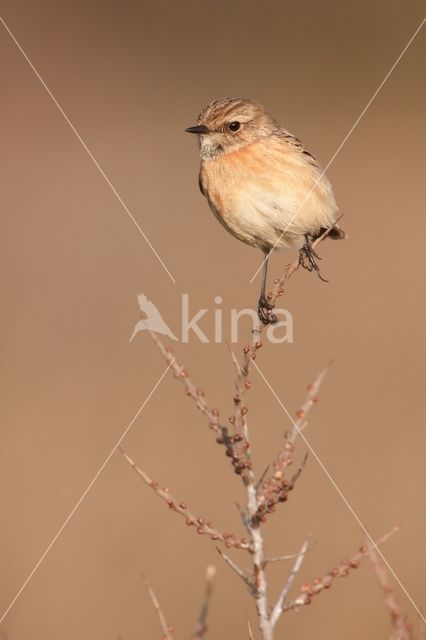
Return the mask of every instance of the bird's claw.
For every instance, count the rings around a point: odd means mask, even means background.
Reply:
[[[301,248],[299,252],[299,265],[306,269],[310,272],[315,271],[320,280],[324,282],[329,282],[321,276],[320,270],[316,260],[321,260],[320,256],[314,250],[311,243],[308,240]]]
[[[258,316],[261,321],[264,325],[273,324],[277,323],[277,316],[272,312],[274,305],[268,302],[265,296],[261,296],[258,303]]]

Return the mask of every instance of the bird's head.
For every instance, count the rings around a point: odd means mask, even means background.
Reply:
[[[267,111],[260,105],[245,98],[223,98],[212,101],[198,116],[197,125],[187,128],[186,132],[199,135],[201,159],[205,160],[212,159],[223,153],[236,150],[246,145],[254,143],[259,139],[270,136],[279,129],[279,125]]]

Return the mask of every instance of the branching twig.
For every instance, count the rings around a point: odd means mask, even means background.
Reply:
[[[304,425],[307,416],[312,407],[318,402],[318,396],[321,385],[327,373],[331,363],[328,364],[317,376],[313,383],[307,386],[308,392],[304,403],[296,413],[296,417],[292,428],[284,433],[285,442],[284,447],[279,451],[271,467],[269,472],[259,486],[257,491],[259,506],[257,517],[264,521],[267,514],[273,512],[277,504],[287,500],[288,492],[292,489],[299,474],[295,474],[290,482],[284,477],[284,468],[293,463],[293,457],[294,445],[297,438]]]
[[[167,623],[155,593],[146,579],[144,578],[147,589],[151,600],[155,610],[162,630],[164,634],[162,640],[173,640],[173,636],[172,634],[174,630],[173,627],[169,626]]]
[[[272,628],[274,627],[283,612],[286,598],[291,588],[295,578],[300,569],[301,566],[309,547],[309,536],[304,542],[298,554],[293,567],[281,592],[270,616]]]
[[[230,435],[228,428],[220,422],[218,409],[210,408],[206,400],[204,392],[201,388],[197,388],[188,376],[188,372],[178,363],[171,349],[165,347],[163,343],[153,331],[149,331],[150,336],[164,357],[177,378],[181,380],[185,388],[186,395],[193,399],[198,409],[204,414],[208,421],[210,427],[217,435],[216,442],[224,446],[226,455],[230,458],[233,467],[236,474],[240,475],[245,485],[251,482],[253,475],[251,462],[247,451],[249,446],[244,433],[240,430],[235,430],[234,435]]]
[[[211,599],[213,592],[214,579],[216,574],[216,569],[213,565],[207,566],[206,575],[206,583],[204,599],[192,638],[192,640],[201,640],[207,631],[207,625],[206,623]]]
[[[169,509],[184,517],[187,525],[195,527],[198,534],[203,534],[207,535],[214,541],[220,541],[228,548],[232,547],[241,549],[250,550],[251,546],[249,542],[243,538],[239,538],[233,534],[229,533],[223,533],[217,530],[211,522],[206,522],[203,518],[197,517],[192,513],[184,502],[179,502],[172,496],[167,488],[161,488],[158,482],[150,478],[148,474],[137,466],[124,450],[120,448],[120,450],[126,460],[138,475],[144,482],[148,486],[161,498],[168,504]]]
[[[250,623],[247,619],[248,632],[249,636],[249,640],[254,640],[254,638],[251,627]]]
[[[395,595],[393,587],[385,567],[380,561],[376,551],[369,543],[369,557],[381,588],[384,595],[384,602],[389,610],[393,632],[391,640],[412,640],[413,636],[412,628],[407,619],[402,612],[398,601]]]
[[[243,581],[249,589],[253,596],[254,590],[254,583],[246,573],[228,556],[219,548],[217,547],[218,552],[222,558],[233,570]]]
[[[310,604],[313,598],[325,589],[329,589],[332,585],[335,579],[339,577],[346,577],[350,571],[358,568],[360,563],[370,552],[370,547],[366,545],[362,545],[356,554],[349,559],[344,559],[335,567],[330,571],[323,575],[325,576],[315,578],[312,582],[303,584],[300,588],[300,595],[293,601],[284,607],[284,611],[292,609],[296,609],[302,606]],[[376,544],[377,547],[382,544],[392,535],[397,531],[397,527],[390,532],[383,536]]]

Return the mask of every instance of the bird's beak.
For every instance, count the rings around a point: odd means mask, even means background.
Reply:
[[[185,129],[185,132],[201,135],[201,134],[205,134],[209,133],[209,128],[204,125],[200,125],[192,126]]]

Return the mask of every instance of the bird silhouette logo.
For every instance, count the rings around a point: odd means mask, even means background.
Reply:
[[[133,340],[137,333],[145,330],[149,330],[166,336],[176,341],[178,340],[169,327],[165,322],[157,308],[143,293],[138,295],[138,301],[140,309],[147,317],[139,320],[135,326],[132,336],[130,338],[129,343]]]

